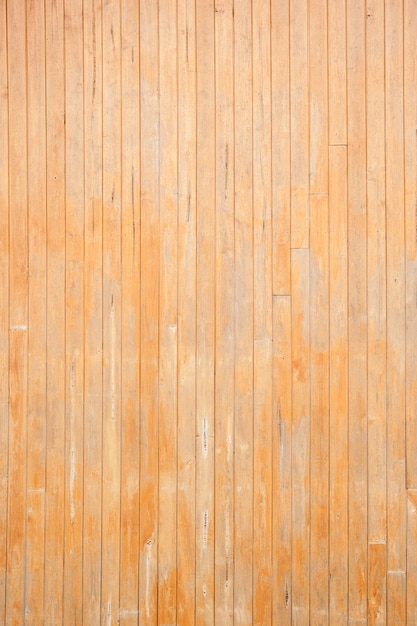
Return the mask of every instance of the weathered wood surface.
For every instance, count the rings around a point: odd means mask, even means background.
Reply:
[[[412,0],[0,0],[0,623],[11,625],[269,625],[417,624],[417,45],[417,4]]]

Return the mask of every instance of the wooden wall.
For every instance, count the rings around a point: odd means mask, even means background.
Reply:
[[[290,625],[417,624],[417,141],[417,2],[411,0],[172,0],[0,0],[0,623],[11,625]]]

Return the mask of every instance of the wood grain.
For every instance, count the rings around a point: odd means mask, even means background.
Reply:
[[[417,229],[417,57],[415,41],[417,8],[413,0],[86,0],[0,1],[0,561],[0,622],[11,625],[78,624],[83,626],[204,625],[280,625],[415,624],[417,617],[417,455]]]

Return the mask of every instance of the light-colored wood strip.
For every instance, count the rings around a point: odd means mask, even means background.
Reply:
[[[27,40],[31,42],[27,52],[27,85],[28,161],[31,165],[28,170],[28,187],[29,287],[28,320],[29,333],[28,344],[29,355],[28,364],[28,403],[27,407],[28,425],[27,486],[27,538],[25,624],[36,624],[43,619],[44,579],[43,559],[44,555],[45,493],[46,435],[46,405],[45,401],[46,379],[46,321],[47,317],[46,298],[46,127],[45,86],[45,55],[44,4],[27,2]]]
[[[329,452],[331,443],[329,437],[329,273],[328,196],[323,194],[310,197],[310,324],[311,432],[311,465],[310,469],[311,509],[310,585],[310,601],[311,621],[324,624],[329,623]]]
[[[273,294],[278,295],[290,294],[291,272],[291,258],[290,254],[291,240],[291,158],[290,147],[291,141],[290,128],[291,124],[290,111],[290,38],[289,22],[290,0],[272,0],[271,5],[271,78],[272,100],[272,196],[273,218]]]
[[[176,555],[177,416],[177,263],[177,239],[178,197],[177,164],[178,144],[177,119],[177,11],[176,0],[161,0],[159,4],[159,46],[160,68],[159,76],[160,94],[160,163],[159,171],[160,217],[160,275],[159,298],[160,302],[159,319],[159,508],[158,574],[158,624],[176,623]]]
[[[388,578],[387,587],[388,609],[387,620],[389,624],[404,623],[406,611],[406,592],[405,575],[390,575],[391,571],[406,572],[406,531],[407,515],[405,453],[405,396],[404,392],[405,370],[405,298],[404,211],[404,157],[403,106],[403,2],[394,1],[385,3],[385,35],[386,41],[385,72],[386,105],[385,112],[386,146],[387,268],[387,560]]]
[[[216,1],[215,22],[216,96],[216,209],[217,213],[215,241],[216,249],[216,310],[215,367],[216,371],[215,404],[216,425],[215,430],[215,586],[215,619],[219,624],[233,621],[234,585],[233,499],[234,437],[234,231],[234,103],[233,88],[234,79],[233,54],[233,3],[229,0]]]
[[[371,626],[387,624],[386,605],[386,542],[381,543],[370,543],[368,549],[368,624]]]
[[[214,2],[196,3],[197,87],[197,160],[196,164],[197,190],[197,274],[196,278],[197,300],[197,372],[196,387],[197,425],[196,528],[196,625],[214,623],[214,442],[215,430],[214,411],[215,269],[215,123]]]
[[[121,475],[120,582],[120,625],[131,626],[138,624],[139,582],[139,526],[138,522],[139,508],[140,427],[139,364],[140,336],[140,217],[139,213],[140,179],[139,86],[139,7],[137,1],[123,0],[121,6],[122,60],[122,168],[121,173],[122,195],[122,329],[122,389]]]
[[[367,305],[366,250],[367,233],[366,226],[366,146],[365,89],[365,6],[363,0],[356,0],[348,5],[347,20],[348,111],[348,227],[349,323],[348,327],[349,347],[348,365],[349,369],[349,500],[348,504],[349,516],[349,620],[367,619],[367,368]]]
[[[84,0],[84,15],[84,166],[85,203],[84,226],[84,333],[84,455],[83,562],[83,624],[92,626],[100,623],[101,588],[101,550],[102,486],[101,482],[102,460],[102,391],[102,252],[102,47],[101,43],[102,29],[102,6],[94,0]]]
[[[8,461],[9,429],[9,278],[10,257],[9,252],[9,214],[8,199],[9,193],[8,182],[9,170],[8,147],[8,133],[4,132],[0,134],[0,255],[1,259],[0,268],[0,328],[5,329],[0,334],[0,422],[3,426],[0,430],[0,449],[4,452],[0,457],[0,534],[3,538],[4,547],[0,552],[0,622],[5,622],[6,597],[7,533],[8,503]],[[7,51],[7,26],[6,3],[1,3],[0,8],[0,124],[3,129],[8,128],[8,84]]]
[[[234,504],[234,626],[247,626],[253,623],[252,581],[253,553],[252,548],[253,524],[253,365],[253,218],[252,195],[252,53],[251,0],[236,0],[234,6],[234,31],[235,59],[234,78],[235,100],[235,256],[235,481]]]
[[[178,431],[177,518],[177,622],[189,626],[194,625],[195,615],[196,519],[195,515],[196,485],[196,331],[196,147],[196,44],[195,0],[179,0],[178,5],[178,165],[178,372]]]
[[[83,82],[83,48],[81,34],[83,30],[83,12],[82,1],[64,2],[65,20],[65,109],[66,167],[65,171],[66,205],[65,225],[66,235],[66,309],[65,313],[66,331],[66,361],[65,376],[66,398],[65,473],[65,535],[64,580],[64,623],[82,623],[82,606],[83,602],[82,585],[83,478],[84,378],[84,332],[83,317],[78,313],[84,309],[84,185]]]
[[[272,623],[281,626],[291,625],[291,606],[292,602],[291,581],[291,487],[292,431],[291,416],[291,374],[292,370],[291,351],[291,296],[276,296],[273,303],[273,478],[273,550],[272,554],[273,562],[273,608]]]
[[[407,0],[404,3],[404,146],[405,162],[405,234],[406,318],[406,458],[407,487],[417,488],[417,456],[414,452],[417,448],[417,363],[414,339],[417,335],[417,181],[417,175],[416,171],[417,159],[417,57],[414,34],[417,28],[417,6],[415,2]]]
[[[254,522],[253,541],[253,623],[258,625],[271,623],[272,609],[272,480],[272,465],[271,461],[272,443],[271,439],[272,385],[272,342],[271,338],[259,339],[254,339],[254,432],[253,436],[254,454],[254,482],[253,491],[254,507],[253,518]]]
[[[26,550],[26,584],[25,617],[24,624],[30,626],[38,624],[42,620],[44,612],[43,594],[44,586],[44,541],[45,519],[45,489],[28,491],[27,496]]]
[[[417,196],[416,157],[416,121],[417,93],[416,89],[417,81],[417,58],[414,35],[417,22],[417,5],[411,0],[405,0],[403,5],[404,9],[404,38],[403,42],[404,48],[404,124],[405,176],[405,214],[406,234],[405,243],[407,260],[415,260],[417,251],[417,232],[416,200]]]
[[[110,3],[103,6],[103,158],[103,368],[103,452],[102,475],[102,539],[101,604],[101,624],[108,626],[117,623],[119,618],[120,532],[121,427],[121,331],[122,309],[121,278],[121,214],[122,210],[121,195],[121,24],[120,7],[118,3]]]
[[[308,4],[303,0],[290,0],[290,112],[291,142],[291,248],[308,247],[309,243],[309,82],[308,59]]]
[[[328,51],[327,47],[328,39],[327,8],[328,0],[309,0],[309,15],[308,22],[309,28],[308,41],[309,59],[308,57],[309,77],[309,181],[310,194],[328,193],[328,144],[329,138],[328,127],[329,123],[328,78]]]
[[[271,168],[271,74],[270,21],[270,6],[266,7],[264,2],[256,1],[252,5],[252,31],[253,35],[252,56],[253,88],[253,222],[254,256],[254,428],[253,436],[254,456],[254,522],[253,545],[253,624],[270,623],[272,614],[272,409],[272,211]]]
[[[387,592],[387,624],[392,625],[398,625],[406,624],[406,617],[407,613],[406,604],[406,575],[405,571],[388,571]]]
[[[412,624],[416,622],[417,616],[417,490],[408,489],[408,506],[407,529],[407,587],[406,591],[407,595],[407,624]]]
[[[65,452],[65,394],[66,390],[65,361],[65,105],[64,8],[61,0],[55,4],[45,3],[46,47],[46,98],[47,120],[47,337],[47,433],[45,558],[45,587],[44,591],[45,621],[52,623],[61,623],[63,619],[63,569],[64,547],[64,493],[65,469],[63,461]]]
[[[385,202],[385,156],[384,83],[384,8],[382,4],[368,0],[367,8],[366,51],[367,139],[367,245],[368,353],[368,452],[369,456],[368,495],[369,500],[368,541],[386,541],[386,253]]]
[[[24,3],[7,7],[8,79],[9,107],[8,111],[9,207],[9,291],[9,408],[8,491],[7,552],[7,578],[5,623],[14,624],[24,623],[25,540],[26,526],[27,446],[27,383],[28,333],[28,229],[27,202],[27,120],[26,113],[27,101],[25,24],[26,20]],[[8,332],[3,326],[2,332]]]
[[[346,8],[346,0],[330,0],[327,5],[328,25],[328,77],[329,105],[328,109],[329,145],[347,145],[347,73]]]
[[[9,375],[10,411],[9,434],[9,485],[8,496],[7,577],[5,622],[14,625],[24,623],[24,594],[26,533],[27,529],[26,517],[27,499],[25,490],[26,486],[26,422],[27,378],[27,329],[10,330]],[[13,262],[10,266],[10,276],[11,294],[15,284]],[[10,322],[14,321],[13,311],[14,299],[10,298]],[[10,220],[11,229],[10,234],[11,251],[13,251],[13,219]],[[18,205],[17,197],[11,194],[11,206],[17,209]],[[11,173],[11,191],[13,188],[12,179],[14,174]],[[19,255],[15,252],[13,258]],[[14,117],[10,116],[11,123]],[[24,321],[20,315],[20,321]]]
[[[292,511],[291,515],[292,533],[292,623],[309,624],[309,618],[310,519],[310,348],[309,280],[309,249],[292,250],[291,257],[292,276],[291,293],[292,304],[291,317],[292,360]]]
[[[159,148],[160,144],[159,129],[159,59],[158,28],[158,5],[152,0],[140,0],[140,109],[141,131],[141,344],[140,357],[141,379],[140,385],[141,408],[140,523],[140,568],[139,607],[141,624],[156,624],[158,614],[157,597],[158,569],[157,565],[158,547],[158,463],[159,429],[158,420],[159,392],[158,369],[159,347],[159,247],[160,243],[159,224]]]
[[[348,312],[347,203],[347,146],[332,146],[329,150],[329,271],[330,359],[329,364],[330,402],[330,420],[329,435],[331,443],[329,453],[330,474],[329,479],[329,543],[330,547],[329,560],[329,620],[331,624],[341,626],[346,624],[348,612],[347,594],[348,580],[348,371],[347,363],[348,347]]]

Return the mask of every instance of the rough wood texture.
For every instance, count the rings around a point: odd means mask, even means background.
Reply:
[[[411,0],[0,0],[0,571],[0,624],[99,626],[180,625],[288,626],[413,625],[417,624],[417,212],[417,3]]]

